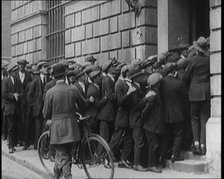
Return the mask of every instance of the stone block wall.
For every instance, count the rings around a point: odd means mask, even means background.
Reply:
[[[45,13],[46,7],[46,1],[32,1],[11,1],[11,52],[12,62],[16,62],[19,59],[25,59],[31,63],[35,63],[41,59],[46,59],[46,40],[45,35],[47,34],[47,30],[46,11]]]
[[[206,125],[206,130],[207,156],[211,161],[211,172],[218,173],[221,175],[221,52],[222,54],[221,47],[221,0],[210,0],[210,48],[211,52],[210,59],[210,69],[211,79],[210,77],[211,85],[210,83],[211,89],[211,116]]]
[[[142,5],[142,10],[140,16],[136,17],[134,12],[129,7],[125,0],[114,0],[110,1],[72,1],[65,5],[65,48],[65,59],[73,59],[82,62],[85,56],[91,54],[97,57],[100,63],[110,57],[114,57],[121,61],[125,60],[129,62],[135,58],[139,58],[143,59],[148,57],[150,55],[157,53],[157,4],[156,0],[140,0]]]

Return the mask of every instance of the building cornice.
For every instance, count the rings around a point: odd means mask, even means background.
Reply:
[[[47,11],[45,10],[40,10],[35,12],[20,18],[10,22],[10,26],[11,26],[15,25],[24,21],[26,21],[33,18],[37,16],[44,15],[48,14],[47,13]]]

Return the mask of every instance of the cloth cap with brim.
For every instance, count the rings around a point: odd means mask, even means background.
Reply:
[[[160,64],[164,64],[166,61],[167,55],[168,57],[169,52],[164,52],[158,55],[158,63]]]
[[[76,61],[70,59],[69,61],[68,59],[68,63],[73,64],[77,63],[76,62]]]
[[[88,66],[92,64],[90,62],[86,62],[81,65],[83,70]]]
[[[109,67],[111,64],[112,66],[112,60],[109,59],[109,60],[104,61],[101,68],[102,68],[102,71],[106,71]]]
[[[203,37],[199,37],[198,40],[193,42],[193,45],[196,50],[202,53],[207,54],[208,53],[207,40]]]
[[[121,74],[124,73],[129,70],[129,69],[128,65],[124,65],[121,69]]]
[[[91,56],[87,56],[85,59],[85,62],[95,62],[97,60],[93,55],[89,55]]]
[[[76,78],[80,77],[81,75],[85,74],[84,70],[81,69],[83,68],[79,68],[75,70],[74,71],[73,77],[74,76]]]
[[[66,74],[67,70],[66,72],[66,69],[65,65],[64,65],[60,63],[57,64],[53,66],[52,76],[56,77],[61,76],[65,74]]]
[[[95,70],[89,73],[89,78],[92,79],[94,78],[102,72],[99,70]]]
[[[121,62],[123,63],[120,63],[120,64],[116,66],[116,70],[118,71],[122,71],[120,70],[127,64],[125,63]]]
[[[149,86],[153,86],[159,82],[163,79],[162,75],[159,73],[155,73],[157,72],[153,73],[148,77],[147,82]]]
[[[33,64],[32,66],[32,64],[29,64],[27,65],[26,66],[27,69],[32,69]]]
[[[12,63],[8,66],[7,71],[10,72],[14,71],[18,69],[18,65],[16,64],[12,64]]]
[[[41,67],[42,69],[42,66],[48,66],[48,63],[43,61],[41,63],[40,61],[37,65],[37,66],[38,71]]]
[[[173,70],[177,65],[177,63],[173,62],[168,62],[168,63],[164,65],[164,70],[167,72],[169,72]]]
[[[157,55],[155,55],[148,57],[148,58],[143,61],[142,60],[141,67],[144,68],[148,66],[150,66],[157,61]]]
[[[67,75],[68,77],[75,76],[75,70],[69,70],[67,73]]]
[[[24,59],[21,59],[17,61],[17,64],[20,65],[25,65],[30,63]]]
[[[139,61],[131,61],[133,62],[129,65],[128,69],[129,67],[129,77],[132,79],[142,74],[144,74],[144,73],[141,68],[141,62]]]
[[[176,68],[178,70],[184,68],[186,67],[184,66],[186,66],[188,61],[187,60],[186,58],[180,58],[182,59],[178,60]]]
[[[96,65],[90,65],[86,66],[86,68],[84,70],[87,75],[90,75],[88,74],[95,70],[100,70],[100,67]]]

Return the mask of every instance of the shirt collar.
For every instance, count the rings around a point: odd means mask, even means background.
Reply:
[[[57,85],[62,84],[66,83],[65,82],[63,78],[62,80],[57,80],[56,83]]]
[[[99,85],[98,85],[95,83],[92,84],[99,90]]]
[[[114,81],[115,81],[114,77],[112,77],[114,76],[108,73],[107,76],[108,76]]]

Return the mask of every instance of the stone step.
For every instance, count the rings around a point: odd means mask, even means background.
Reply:
[[[194,173],[200,174],[201,173],[208,173],[209,171],[209,161],[207,160],[200,160],[190,159],[186,159],[182,161],[175,161],[173,164],[170,159],[166,161],[166,166],[169,168],[173,169],[173,170],[181,172]]]
[[[201,156],[203,155],[196,155],[194,154],[190,151],[182,151],[180,154],[181,158],[195,160],[207,160],[207,159],[206,155]]]

